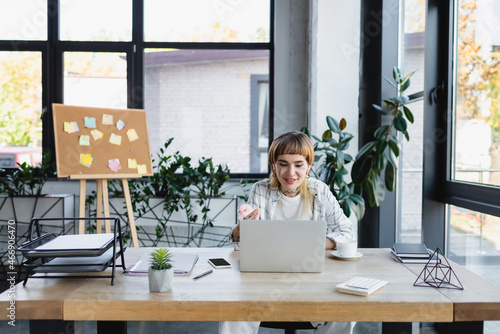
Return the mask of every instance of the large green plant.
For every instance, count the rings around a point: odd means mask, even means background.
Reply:
[[[50,166],[51,156],[50,150],[46,149],[43,152],[42,163],[40,167],[35,167],[30,165],[25,162],[18,164],[18,168],[0,169],[0,193],[7,193],[10,197],[21,196],[40,196],[44,185],[50,176],[55,176],[55,170]]]
[[[160,223],[157,227],[157,238],[161,237],[168,221],[174,212],[181,210],[186,213],[188,221],[193,222],[197,221],[198,217],[193,208],[193,201],[198,203],[201,209],[203,225],[214,226],[208,215],[210,210],[210,198],[224,195],[222,188],[224,184],[229,178],[229,168],[224,165],[214,165],[211,158],[200,158],[196,167],[191,164],[191,158],[183,156],[177,151],[172,154],[166,154],[174,138],[169,138],[154,160],[154,173],[145,181],[136,181],[131,184],[132,203],[134,211],[141,216],[152,210],[149,204],[150,197],[159,197],[164,199],[164,216],[160,219]]]
[[[407,130],[408,126],[408,122],[413,123],[414,117],[411,111],[406,105],[410,100],[404,93],[410,85],[410,79],[414,71],[404,77],[396,66],[393,70],[393,81],[386,79],[397,91],[397,96],[389,99],[385,99],[382,106],[373,104],[373,107],[385,117],[386,124],[379,127],[373,133],[373,139],[367,143],[361,148],[356,156],[356,160],[353,164],[351,172],[352,181],[361,187],[362,195],[371,207],[380,206],[385,197],[385,190],[393,191],[395,182],[396,171],[401,147],[399,139],[399,133],[402,133],[409,142],[410,138]]]
[[[354,211],[358,219],[362,219],[366,202],[371,207],[379,206],[385,198],[386,191],[393,191],[401,146],[398,136],[401,132],[409,141],[408,122],[413,123],[414,117],[407,105],[410,101],[404,93],[410,85],[410,79],[414,71],[404,77],[396,66],[393,70],[393,81],[385,78],[397,91],[397,96],[384,100],[382,106],[373,104],[373,108],[384,116],[384,124],[372,131],[372,139],[361,148],[354,159],[344,152],[349,146],[352,135],[343,131],[346,126],[346,122],[343,118],[340,123],[330,116],[327,117],[328,128],[321,137],[311,136],[316,140],[315,149],[316,172],[318,177],[328,184],[339,202],[344,212],[348,216]],[[354,160],[351,170],[351,180],[348,182],[343,178],[349,174],[345,166]],[[307,128],[303,128],[303,132],[309,133]]]
[[[353,139],[353,135],[344,131],[346,124],[345,119],[341,119],[340,123],[331,116],[327,116],[326,121],[329,128],[323,132],[322,137],[312,136],[316,142],[314,143],[315,155],[315,167],[312,171],[316,178],[323,180],[329,187],[332,192],[337,199],[346,216],[350,216],[353,210],[359,220],[363,217],[365,205],[364,199],[355,190],[353,182],[348,182],[343,178],[349,174],[346,166],[353,161],[353,157],[349,154],[345,152],[349,147],[349,142]],[[310,135],[307,127],[301,130]]]

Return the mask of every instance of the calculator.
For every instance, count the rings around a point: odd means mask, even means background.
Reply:
[[[346,293],[358,295],[367,296],[378,290],[384,286],[389,282],[386,281],[372,278],[360,277],[355,277],[351,279],[336,286],[338,291]]]

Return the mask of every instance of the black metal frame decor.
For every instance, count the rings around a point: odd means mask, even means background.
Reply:
[[[439,247],[434,252],[414,283],[414,286],[426,287],[443,288],[464,290],[463,286]],[[436,263],[430,263],[431,259],[437,259]]]

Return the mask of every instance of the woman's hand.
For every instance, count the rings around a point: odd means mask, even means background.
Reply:
[[[252,209],[250,205],[246,204],[243,204],[237,212],[238,212],[238,222],[237,224],[233,230],[233,241],[238,242],[239,242],[240,236],[240,222],[243,220],[254,220],[258,219],[260,211],[259,208],[253,209]]]

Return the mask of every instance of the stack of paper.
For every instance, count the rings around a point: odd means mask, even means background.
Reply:
[[[436,263],[437,259],[430,260],[431,255],[425,245],[421,243],[420,244],[404,243],[394,243],[394,244],[391,250],[394,257],[399,261],[403,263],[422,263],[426,264],[431,260],[430,263]]]

